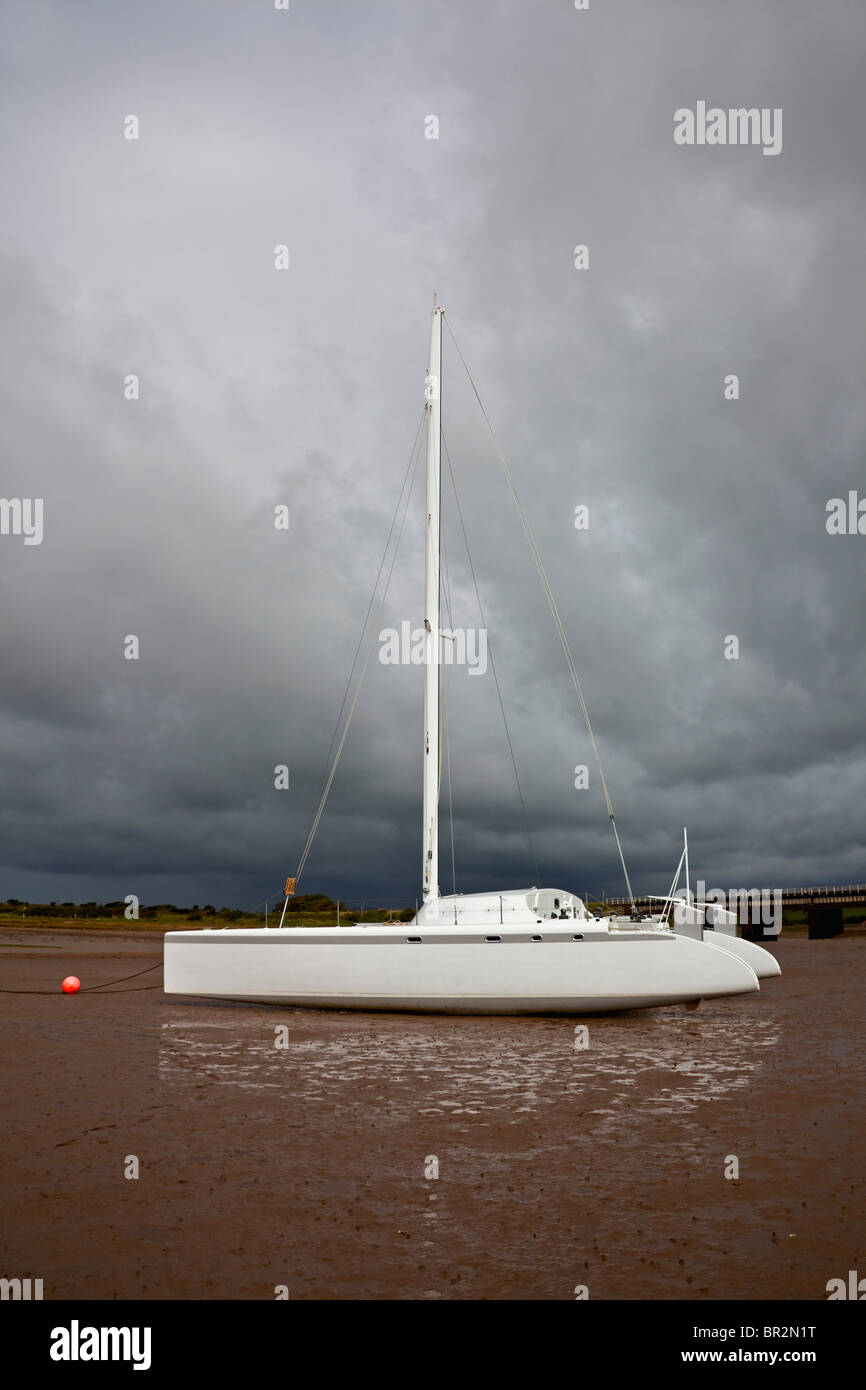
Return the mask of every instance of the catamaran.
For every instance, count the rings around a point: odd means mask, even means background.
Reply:
[[[331,927],[285,927],[286,906],[303,866],[348,729],[353,703],[298,872],[288,883],[279,926],[210,928],[166,933],[164,940],[164,990],[170,995],[322,1008],[462,1014],[576,1014],[645,1008],[757,992],[760,976],[780,973],[771,953],[680,912],[669,922],[667,909],[651,916],[637,913],[607,786],[574,663],[537,547],[501,450],[500,457],[551,606],[590,737],[632,907],[630,916],[596,915],[578,895],[563,889],[537,887],[442,895],[439,880],[439,830],[441,763],[440,674],[442,664],[441,593],[441,381],[443,309],[434,300],[428,372],[425,379],[426,455],[426,501],[422,819],[422,903],[410,923],[356,923]]]

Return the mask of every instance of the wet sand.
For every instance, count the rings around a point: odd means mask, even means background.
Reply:
[[[594,1299],[825,1299],[827,1279],[865,1270],[863,1154],[866,1123],[861,1035],[866,1015],[866,939],[782,940],[774,947],[784,971],[756,996],[605,1018],[464,1019],[322,1012],[167,1000],[160,989],[133,990],[162,978],[159,972],[129,982],[123,993],[60,995],[59,981],[72,972],[88,986],[139,971],[161,959],[161,937],[5,931],[0,934],[2,989],[59,990],[51,995],[0,995],[4,1018],[0,1275],[43,1278],[45,1298],[273,1298],[275,1285],[287,1285],[292,1299],[573,1299],[578,1284]],[[589,1027],[589,1048],[575,1051],[575,1021]],[[140,1178],[123,1178],[128,1154],[140,1158]],[[289,1047],[275,1048],[275,1026],[288,1025]],[[739,1159],[739,1181],[724,1178],[730,1155]]]

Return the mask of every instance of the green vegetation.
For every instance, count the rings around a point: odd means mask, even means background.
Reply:
[[[184,908],[169,904],[140,905],[138,919],[127,919],[125,902],[42,904],[9,899],[0,903],[0,926],[55,927],[59,929],[86,929],[160,931],[182,929],[188,924],[194,926],[265,925],[264,911],[246,913],[239,909],[209,905]],[[338,917],[338,903],[321,892],[289,898],[286,911],[286,925],[336,925]],[[392,909],[361,906],[350,907],[342,900],[339,905],[340,923],[408,922],[414,917],[414,907]],[[792,936],[806,935],[808,931],[808,913],[805,907],[785,908],[783,932]],[[866,915],[863,905],[843,905],[841,910],[845,931],[863,926]],[[276,925],[284,903],[280,897],[269,909],[268,925]],[[606,904],[589,902],[591,910],[605,911]]]
[[[0,903],[0,925],[83,929],[96,928],[131,931],[182,929],[187,923],[208,926],[229,925],[242,922],[252,926],[265,925],[265,911],[246,913],[239,909],[208,905],[183,908],[170,904],[140,905],[137,919],[127,919],[125,902],[43,904],[22,902],[13,898]],[[337,923],[337,903],[324,894],[318,893],[289,898],[285,922],[294,925],[332,925]],[[414,915],[414,908],[397,909],[373,908],[355,911],[341,901],[339,905],[340,922],[409,921]],[[269,909],[268,922],[275,925],[283,906],[280,898]]]

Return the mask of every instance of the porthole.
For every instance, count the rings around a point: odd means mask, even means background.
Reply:
[[[580,934],[576,934],[571,938],[575,941],[581,941],[585,938]]]
[[[533,935],[530,939],[534,942],[540,942],[544,939],[539,935]]]
[[[408,937],[407,940],[408,943],[421,943],[423,938],[419,937]]]
[[[486,942],[501,942],[501,936],[486,936],[485,939]]]

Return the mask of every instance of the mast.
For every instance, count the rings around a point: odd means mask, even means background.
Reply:
[[[424,737],[423,788],[423,846],[422,879],[424,903],[434,902],[439,898],[438,853],[439,751],[440,739],[439,706],[440,556],[440,512],[441,490],[440,455],[441,407],[441,310],[434,297],[429,364],[425,387],[427,423],[426,544],[425,556]]]

